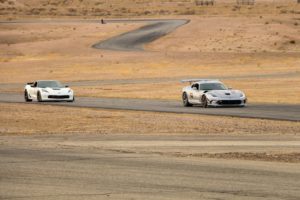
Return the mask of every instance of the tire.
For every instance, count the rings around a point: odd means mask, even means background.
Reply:
[[[31,102],[32,100],[33,99],[29,99],[28,93],[26,89],[24,92],[24,96],[25,102]]]
[[[208,106],[208,101],[206,96],[204,94],[201,98],[202,106],[203,108],[207,108]]]
[[[75,97],[74,96],[72,100],[68,100],[67,102],[74,102],[75,101]]]
[[[43,101],[41,95],[39,91],[37,94],[37,98],[38,102],[42,102]]]
[[[190,104],[188,100],[188,96],[186,92],[185,91],[182,95],[182,99],[184,107],[189,107],[193,105],[191,104]]]

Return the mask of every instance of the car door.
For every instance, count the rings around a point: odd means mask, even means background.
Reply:
[[[197,85],[197,90],[194,91],[194,101],[197,103],[201,103],[201,99],[203,92],[200,87],[200,84]]]
[[[34,82],[29,89],[29,91],[28,91],[31,97],[36,98],[37,98],[37,82]]]
[[[199,83],[194,83],[191,87],[191,92],[190,90],[189,98],[192,103],[196,103],[198,104],[200,103],[200,99],[201,93],[199,89]]]

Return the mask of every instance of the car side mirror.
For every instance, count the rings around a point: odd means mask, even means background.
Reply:
[[[66,85],[65,88],[68,88],[70,86]]]

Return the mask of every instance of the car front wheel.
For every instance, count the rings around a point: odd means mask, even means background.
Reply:
[[[42,102],[43,100],[42,101],[42,97],[39,91],[37,94],[37,98],[38,102]]]
[[[68,100],[67,102],[74,102],[75,101],[75,97],[74,96],[72,100]]]
[[[182,98],[183,104],[185,107],[189,107],[193,105],[189,103],[187,94],[185,91],[182,95]]]
[[[203,108],[207,108],[208,106],[208,100],[206,96],[204,94],[201,99],[202,105]]]
[[[25,90],[24,94],[24,98],[26,102],[31,102],[32,100],[33,99],[29,99],[29,96],[27,90]]]

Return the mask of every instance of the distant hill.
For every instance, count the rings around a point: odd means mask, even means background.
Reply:
[[[237,5],[235,0],[214,0],[215,2],[214,6],[208,5],[196,4],[196,1],[202,1],[202,0],[0,0],[0,17],[11,17],[11,18],[23,16],[90,16],[113,17],[161,16],[170,15],[199,15],[210,14],[214,15],[223,14],[227,14],[231,15],[236,14],[267,14],[276,12],[280,14],[292,13],[296,14],[300,14],[300,4],[296,4],[297,0],[255,0],[255,5]],[[204,2],[213,0],[203,0]]]

